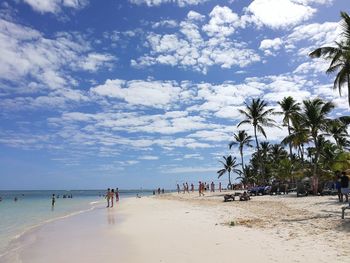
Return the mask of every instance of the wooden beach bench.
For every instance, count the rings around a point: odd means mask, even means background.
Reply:
[[[250,196],[249,195],[243,196],[244,195],[240,193],[236,193],[234,194],[228,194],[224,195],[224,202],[230,201],[232,201],[230,200],[235,201],[235,197],[238,197],[240,201],[246,201],[250,200]]]
[[[227,194],[225,195],[224,196],[224,202],[231,201],[229,200],[235,201],[235,194]]]
[[[350,204],[349,206],[343,207],[342,208],[342,219],[346,218],[345,217],[345,210],[350,209]]]

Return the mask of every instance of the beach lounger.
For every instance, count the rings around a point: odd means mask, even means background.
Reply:
[[[243,196],[245,195],[241,195],[239,200],[242,201],[246,201],[250,200],[250,196],[249,195]]]
[[[233,194],[228,194],[224,195],[224,202],[231,201],[229,200],[235,201],[235,195]]]
[[[345,217],[345,211],[346,209],[350,209],[350,203],[349,206],[343,207],[342,208],[342,219],[346,218]]]

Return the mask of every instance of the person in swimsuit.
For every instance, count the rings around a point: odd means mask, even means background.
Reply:
[[[106,195],[105,196],[105,197],[107,201],[107,208],[110,207],[110,188],[108,188],[107,191]]]
[[[114,197],[115,193],[113,188],[110,193],[111,207],[113,207],[114,203]]]

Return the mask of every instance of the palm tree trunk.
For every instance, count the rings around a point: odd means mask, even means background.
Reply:
[[[348,101],[350,107],[350,74],[347,75],[348,89]]]
[[[243,175],[245,174],[244,167],[243,153],[243,149],[241,148],[240,148],[241,162],[242,167],[242,171]]]
[[[305,145],[301,144],[301,158],[303,164],[304,162],[304,146]]]
[[[315,136],[313,136],[314,143],[315,145],[315,151],[316,149],[314,161],[313,174],[313,190],[315,195],[317,195],[318,191],[318,178],[317,171],[318,165],[319,149],[317,141],[317,135]]]
[[[229,181],[230,191],[232,187],[230,175],[230,171],[228,173],[229,177]]]
[[[258,152],[258,156],[260,153],[259,146],[257,136],[256,130],[256,126],[254,126],[254,133],[256,144],[257,150]]]
[[[292,159],[292,153],[293,155],[292,150],[292,146],[291,142],[289,142],[289,146],[290,156],[291,161]],[[291,134],[290,127],[289,118],[287,123],[288,129],[288,133],[290,137]]]
[[[258,160],[260,168],[260,173],[262,176],[264,180],[264,175],[262,163],[260,154],[260,150],[258,141],[257,137],[256,126],[254,126],[254,134],[256,143],[258,158]]]

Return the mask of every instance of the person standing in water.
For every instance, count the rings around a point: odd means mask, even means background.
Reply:
[[[117,187],[115,192],[116,202],[120,201],[119,200],[119,190]]]
[[[55,194],[52,194],[52,201],[51,199],[52,203],[52,211],[54,209],[55,203]]]
[[[108,188],[107,191],[106,195],[105,196],[105,197],[107,201],[107,208],[110,207],[110,188]]]

